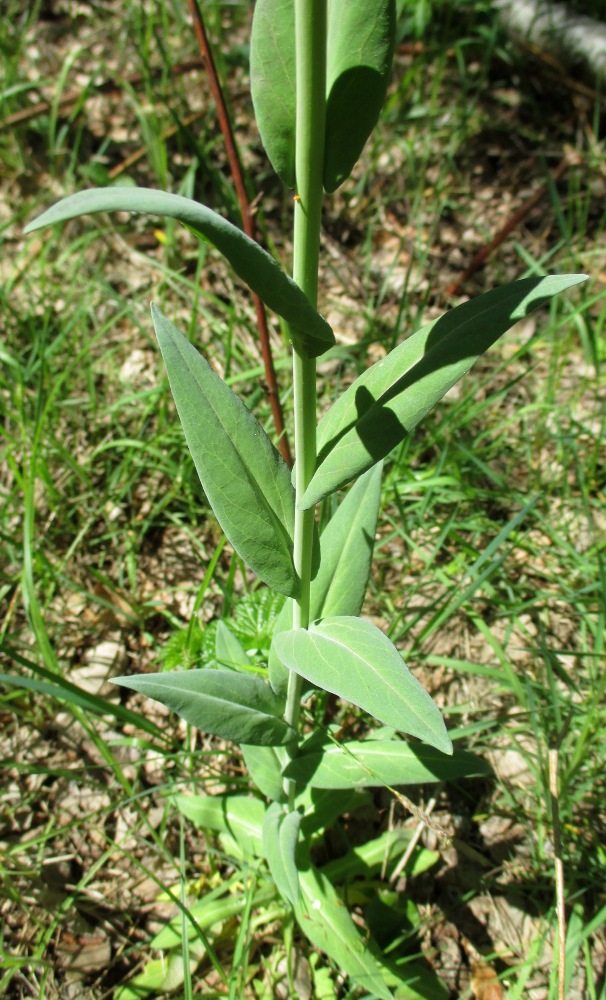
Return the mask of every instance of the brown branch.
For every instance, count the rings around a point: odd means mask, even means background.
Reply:
[[[123,84],[127,83],[134,87],[144,82],[147,77],[141,73],[134,73],[123,78],[120,84],[113,80],[102,81],[98,84],[90,83],[88,93],[84,90],[70,91],[63,95],[56,104],[61,112],[81,100],[84,93],[84,99],[101,94],[117,96],[121,93]],[[6,128],[29,121],[41,114],[49,112],[53,106],[53,101],[41,101],[8,116],[4,121],[2,126]],[[203,68],[205,62],[200,58],[195,58],[171,66],[171,75],[178,75],[184,74],[193,70]],[[148,69],[149,76],[153,78],[159,76],[163,71],[162,67]]]
[[[498,232],[492,240],[476,253],[467,267],[451,285],[446,289],[446,296],[450,298],[460,293],[465,282],[485,263],[491,252],[504,242],[507,237],[524,219],[548,192],[550,182],[546,182],[526,200],[502,228]],[[571,163],[571,155],[567,153],[556,167],[551,171],[550,180],[554,183],[560,178]]]
[[[252,239],[256,239],[254,222],[244,181],[241,163],[222,89],[218,76],[200,8],[197,0],[188,0],[197,40],[208,75],[211,92],[217,109],[217,114],[226,149],[229,165],[241,212],[243,228],[246,234]],[[281,453],[288,465],[292,467],[292,459],[288,440],[285,429],[271,347],[266,313],[264,305],[260,298],[253,293],[253,299],[256,313],[269,400]]]

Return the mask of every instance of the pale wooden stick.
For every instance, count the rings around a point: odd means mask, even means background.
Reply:
[[[551,802],[555,865],[556,912],[558,924],[558,1000],[565,1000],[566,937],[565,888],[559,813],[558,771],[559,755],[557,749],[549,749],[549,787]]]

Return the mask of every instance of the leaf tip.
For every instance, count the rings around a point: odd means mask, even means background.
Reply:
[[[120,686],[129,687],[133,688],[133,682],[137,679],[129,675],[120,675],[111,679],[111,683]]]

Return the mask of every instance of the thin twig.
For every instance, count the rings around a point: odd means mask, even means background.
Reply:
[[[97,84],[91,82],[83,89],[69,91],[58,99],[57,106],[59,111],[64,111],[72,105],[100,94],[115,96],[121,94],[125,82],[135,88],[147,79],[159,76],[163,71],[163,67],[149,68],[148,74],[136,73],[124,77],[119,83],[114,80],[107,80]],[[41,114],[50,112],[52,105],[52,101],[41,101],[9,116],[3,121],[3,127],[7,128],[30,121]],[[204,62],[200,57],[171,65],[171,76],[181,75],[204,66]]]
[[[222,88],[218,76],[198,0],[187,0],[192,17],[196,36],[209,79],[209,83],[217,111],[217,115],[240,208],[244,232],[252,239],[256,239],[255,227],[238,151]],[[260,298],[253,293],[253,298],[256,314],[266,379],[266,386],[281,453],[288,465],[293,465],[283,417],[271,347],[266,313],[264,305]]]
[[[548,192],[550,183],[554,183],[560,178],[571,163],[571,156],[567,153],[550,174],[550,181],[546,182],[526,200],[489,243],[484,246],[472,259],[468,266],[446,290],[446,296],[450,298],[460,293],[464,284],[484,263],[492,251],[502,244],[507,237],[523,220]]]
[[[425,819],[419,821],[404,853],[395,868],[391,876],[390,881],[394,883],[405,868],[426,826]],[[430,816],[437,802],[437,797],[432,797],[428,803],[425,812],[425,816]]]
[[[548,757],[549,765],[549,787],[551,803],[553,837],[554,847],[555,869],[556,909],[558,925],[558,1000],[565,1000],[566,944],[565,888],[559,811],[558,770],[559,760],[559,754],[557,749],[550,749]]]

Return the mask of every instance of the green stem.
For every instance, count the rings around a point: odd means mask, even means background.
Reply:
[[[295,0],[296,76],[296,170],[297,192],[294,215],[293,276],[313,306],[317,307],[319,252],[322,203],[325,118],[326,44],[327,0]],[[298,504],[314,472],[316,459],[316,362],[294,348],[293,365],[296,512],[294,535],[294,563],[300,582],[300,594],[293,607],[293,628],[307,628],[309,624],[311,574],[315,510],[299,511]],[[291,671],[288,686],[285,719],[293,728],[298,729],[302,679]],[[292,809],[294,801],[294,783],[287,781],[285,786]]]

